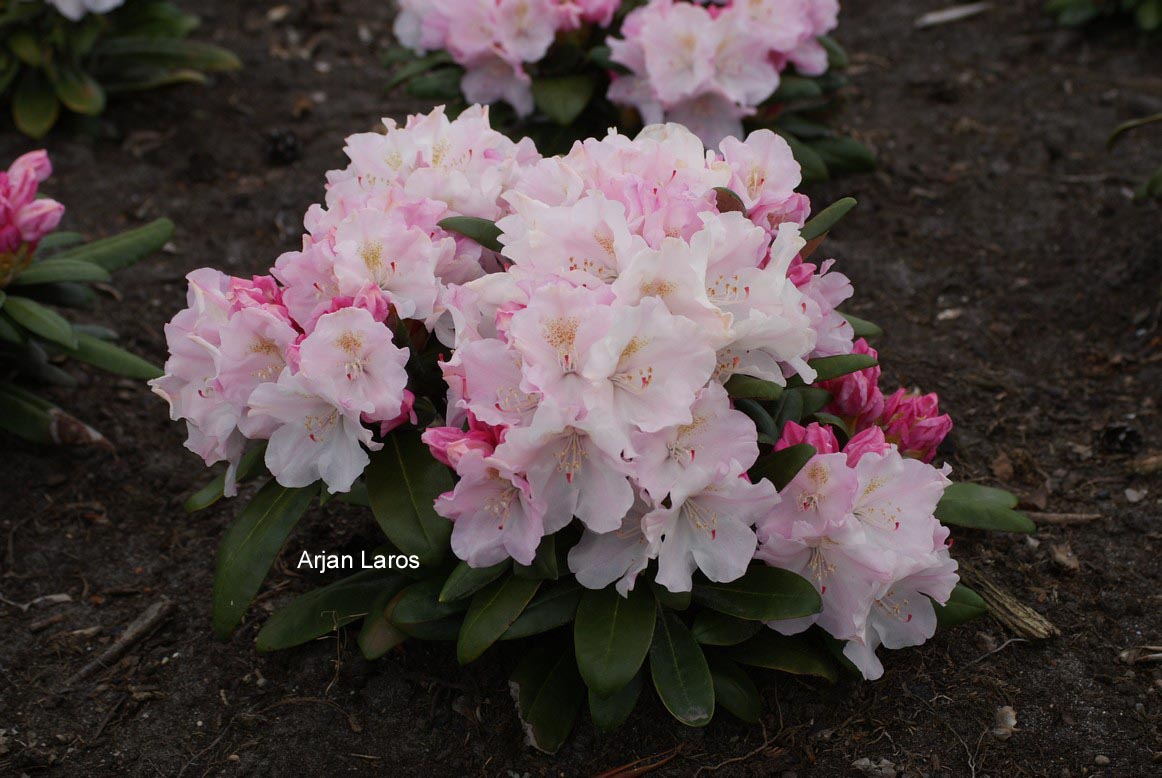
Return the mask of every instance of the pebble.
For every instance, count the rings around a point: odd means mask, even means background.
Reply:
[[[1098,754],[1094,760],[1095,765],[1100,766],[1108,766],[1111,761],[1108,756]]]

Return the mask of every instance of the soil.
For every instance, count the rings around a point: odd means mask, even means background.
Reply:
[[[859,292],[850,310],[883,325],[884,380],[937,391],[956,424],[949,456],[957,477],[1013,488],[1033,511],[1101,514],[1087,525],[1043,527],[1035,538],[958,533],[956,553],[1057,624],[1062,637],[1039,643],[1019,641],[991,618],[945,632],[919,649],[891,652],[882,681],[828,686],[775,675],[765,678],[763,726],[747,727],[723,714],[704,730],[685,730],[647,700],[617,734],[600,737],[586,718],[554,758],[526,748],[505,681],[515,657],[502,651],[461,669],[450,646],[409,643],[379,662],[364,662],[348,633],[276,655],[258,655],[252,638],[270,610],[324,578],[288,569],[303,548],[340,551],[374,543],[375,529],[361,511],[330,504],[305,520],[243,626],[225,643],[210,635],[210,595],[215,549],[237,506],[227,503],[189,517],[180,502],[208,477],[148,389],[72,365],[84,387],[52,397],[105,432],[117,452],[41,450],[0,437],[3,489],[0,498],[0,773],[14,775],[594,775],[644,758],[657,775],[852,775],[858,759],[923,776],[1162,775],[1162,664],[1129,664],[1118,655],[1131,646],[1162,645],[1162,476],[1136,473],[1134,464],[1162,449],[1158,417],[1162,368],[1162,205],[1131,203],[1128,191],[1162,161],[1158,134],[1142,131],[1108,153],[1103,144],[1113,125],[1162,109],[1162,44],[1116,24],[1080,32],[1056,28],[1037,0],[995,4],[987,14],[921,31],[913,20],[945,2],[871,0],[846,5],[839,36],[853,55],[852,86],[840,122],[879,152],[880,172],[828,183],[809,192],[819,205],[851,193],[862,202],[828,244]],[[246,68],[209,86],[152,93],[115,104],[98,124],[47,139],[57,170],[48,190],[71,207],[64,226],[97,238],[166,214],[178,224],[170,249],[118,277],[119,298],[107,297],[80,319],[112,325],[129,346],[159,362],[165,358],[162,326],[182,303],[185,273],[207,263],[236,274],[263,272],[282,251],[296,247],[304,209],[321,198],[324,171],[343,165],[342,138],[427,106],[388,96],[379,54],[389,42],[390,4],[360,0],[276,4],[205,0],[203,35],[240,53]],[[174,613],[118,663],[62,694],[63,682],[163,596],[175,603]],[[38,146],[10,129],[0,134],[0,160]],[[991,734],[1001,705],[1015,708],[1018,729],[1005,741]],[[21,610],[13,604],[65,593],[71,601]]]

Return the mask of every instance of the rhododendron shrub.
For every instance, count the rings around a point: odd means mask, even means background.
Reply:
[[[31,391],[28,385],[45,384],[65,388],[77,387],[77,377],[58,365],[67,357],[125,377],[143,380],[157,377],[161,371],[144,360],[109,343],[117,334],[103,327],[70,323],[56,309],[89,307],[97,297],[89,284],[109,282],[112,272],[129,266],[161,248],[172,233],[172,223],[163,219],[136,230],[86,244],[79,234],[57,231],[65,210],[63,204],[38,194],[39,187],[51,176],[52,166],[46,151],[34,151],[17,158],[0,176],[0,429],[38,444],[110,445],[100,433]]]
[[[188,448],[226,472],[189,501],[202,509],[262,471],[270,475],[223,540],[215,579],[214,622],[221,635],[237,626],[285,540],[316,497],[366,505],[386,539],[371,555],[382,563],[302,597],[268,621],[257,637],[262,651],[294,646],[361,618],[360,648],[371,659],[410,639],[455,641],[459,661],[471,663],[495,644],[536,636],[513,672],[514,691],[533,745],[551,751],[561,744],[585,698],[599,727],[614,727],[633,710],[647,673],[667,710],[692,727],[708,723],[717,705],[750,722],[758,716],[759,694],[744,665],[834,679],[842,666],[873,680],[883,673],[884,650],[923,644],[938,627],[984,611],[980,599],[959,585],[947,525],[1029,532],[1006,492],[953,482],[938,449],[952,426],[934,395],[881,387],[873,325],[840,312],[854,288],[833,262],[815,257],[824,235],[855,203],[846,199],[812,217],[790,145],[768,129],[710,148],[677,123],[577,143],[567,154],[548,157],[491,129],[487,109],[473,107],[451,121],[442,110],[348,140],[349,167],[329,174],[326,202],[308,210],[303,248],[280,256],[268,275],[244,279],[205,269],[190,274],[188,305],[165,329],[172,356],[154,387],[189,430]]]
[[[565,151],[574,140],[602,134],[609,125],[633,133],[644,124],[683,123],[709,147],[760,128],[775,129],[788,140],[808,179],[826,178],[831,173],[871,169],[874,160],[863,146],[830,130],[825,124],[843,81],[846,54],[829,36],[838,24],[839,0],[733,0],[724,3],[695,0],[597,0],[560,2],[556,0],[402,0],[393,30],[401,46],[388,59],[401,64],[390,85],[406,83],[411,94],[420,97],[503,105],[509,132],[535,136],[542,151]]]
[[[165,0],[16,0],[0,5],[0,95],[11,104],[12,117],[19,131],[34,138],[45,136],[57,122],[63,110],[86,116],[99,115],[104,110],[107,95],[183,82],[205,82],[205,73],[239,68],[240,63],[232,53],[213,45],[185,39],[200,21]]]

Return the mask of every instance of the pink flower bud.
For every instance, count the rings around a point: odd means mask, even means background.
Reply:
[[[832,394],[832,399],[827,407],[828,411],[851,423],[856,430],[863,429],[880,417],[883,411],[884,399],[878,383],[881,372],[879,365],[822,382],[818,385]],[[865,355],[878,359],[878,353],[861,338],[855,342],[851,353]]]
[[[840,451],[839,443],[831,429],[816,422],[804,427],[793,421],[788,421],[784,427],[780,439],[776,444],[774,450],[779,451],[792,446],[805,443],[813,446],[818,454],[825,454],[836,453]]]
[[[36,200],[21,208],[16,214],[14,222],[24,241],[30,243],[36,243],[47,234],[55,230],[59,224],[64,213],[64,206],[55,200],[42,199]]]
[[[881,454],[891,449],[887,442],[882,429],[872,426],[854,435],[843,448],[843,453],[847,455],[849,467],[854,468],[865,453]]]
[[[950,416],[940,414],[937,395],[933,393],[925,395],[907,393],[904,389],[900,389],[885,400],[882,415],[878,423],[883,429],[887,440],[897,444],[904,455],[930,462],[934,459],[937,448],[953,427]]]

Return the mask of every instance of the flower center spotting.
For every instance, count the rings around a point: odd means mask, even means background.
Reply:
[[[567,483],[572,484],[575,476],[581,469],[589,456],[581,433],[574,429],[570,428],[569,432],[565,437],[562,447],[555,454],[557,464],[556,469],[558,473],[563,473]]]
[[[857,507],[853,512],[857,519],[871,526],[882,530],[893,531],[899,528],[902,511],[899,505],[891,504],[885,507],[873,505]],[[885,486],[886,482],[881,477],[873,477],[864,488],[861,494],[861,499],[866,498],[876,491]]]
[[[684,465],[695,462],[696,452],[692,439],[699,431],[705,427],[708,420],[705,416],[694,415],[691,423],[679,426],[673,439],[668,446],[668,453],[670,458],[679,464]]]
[[[738,275],[734,274],[729,277],[720,273],[707,288],[707,295],[714,301],[734,302],[746,299],[749,295],[749,286],[743,286]]]
[[[304,425],[308,433],[308,437],[312,442],[321,443],[326,442],[327,435],[337,422],[339,413],[337,409],[333,409],[325,415],[313,415],[309,414],[305,417]]]
[[[483,506],[485,511],[496,520],[498,530],[503,530],[506,522],[510,515],[513,502],[517,497],[518,491],[515,486],[508,483],[492,496],[485,499]]]
[[[635,336],[629,340],[619,356],[618,370],[612,378],[615,384],[625,389],[633,391],[644,391],[652,383],[653,375],[653,366],[648,364],[635,367],[624,364],[650,344],[651,339]]]
[[[694,529],[707,535],[711,540],[715,540],[718,520],[718,514],[714,511],[708,511],[693,500],[686,500],[681,510],[686,519]]]
[[[765,173],[761,167],[757,166],[753,166],[749,171],[746,180],[746,185],[747,191],[752,199],[757,199],[762,190],[765,185],[766,177]]]
[[[912,614],[908,608],[909,602],[907,598],[895,601],[895,590],[889,590],[883,597],[875,601],[875,605],[880,608],[888,616],[904,623],[909,623],[912,619]]]
[[[383,266],[383,245],[378,242],[366,241],[361,244],[359,251],[359,255],[365,266],[371,273],[377,273]]]
[[[663,298],[675,291],[677,287],[673,282],[659,279],[643,281],[639,287],[639,292],[642,297],[656,297]]]
[[[363,374],[364,360],[360,355],[363,345],[363,337],[358,333],[347,329],[335,341],[335,346],[341,351],[346,354],[348,358],[344,363],[345,372],[347,380],[354,380]]]
[[[561,367],[566,372],[571,372],[576,369],[574,349],[576,334],[580,321],[578,317],[557,317],[544,322],[542,329],[544,339],[557,353]]]
[[[252,342],[249,350],[252,354],[265,356],[270,358],[266,364],[251,373],[252,377],[264,382],[274,380],[285,364],[282,351],[272,339],[264,337],[258,337]]]
[[[822,501],[821,491],[827,484],[829,480],[827,469],[818,463],[808,463],[806,470],[806,476],[810,485],[810,489],[804,489],[800,494],[798,502],[801,511],[817,511]]]

